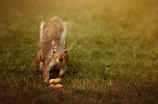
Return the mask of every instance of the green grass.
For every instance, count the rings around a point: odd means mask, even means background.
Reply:
[[[0,79],[0,103],[15,104],[21,103],[26,104],[46,103],[81,104],[91,104],[95,103],[106,104],[149,104],[149,103],[153,104],[158,102],[158,17],[158,9],[156,0],[137,0],[129,1],[123,0],[119,1],[115,0],[78,0],[80,1],[72,0],[29,0],[25,1],[15,0],[0,1]],[[60,89],[50,89],[47,84],[44,83],[41,75],[37,70],[35,61],[36,57],[36,53],[40,47],[39,46],[39,26],[41,21],[49,18],[53,16],[58,16],[67,22],[68,31],[66,40],[67,42],[67,48],[69,56],[68,69],[62,81],[64,88]],[[55,77],[53,73],[51,77]]]

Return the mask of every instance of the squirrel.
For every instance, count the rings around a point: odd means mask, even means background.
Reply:
[[[62,43],[66,35],[66,26],[62,20],[57,17],[52,17],[51,19],[46,22],[41,22],[40,29],[40,43],[41,47],[37,53],[37,58],[36,60],[39,71],[43,73],[43,76],[44,82],[48,82],[49,81],[50,73],[51,70],[55,69],[59,70],[59,77],[62,77],[65,72],[67,69],[68,55],[66,47],[66,41],[64,41],[63,45],[60,45],[61,41]]]

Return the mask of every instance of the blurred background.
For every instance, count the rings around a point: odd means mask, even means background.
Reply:
[[[1,101],[5,102],[9,95],[11,97],[10,102],[14,101],[20,102],[21,98],[18,93],[25,97],[24,98],[23,103],[32,103],[40,101],[46,101],[49,103],[57,100],[52,100],[50,98],[59,99],[56,101],[66,101],[75,103],[81,99],[84,98],[83,102],[88,103],[95,103],[95,101],[105,104],[107,103],[111,104],[120,102],[121,103],[157,103],[158,85],[158,17],[158,0],[80,0],[24,0],[26,1],[18,0],[0,0],[0,77],[0,95],[4,95]],[[43,82],[42,77],[36,70],[37,68],[35,63],[36,53],[40,47],[39,44],[39,26],[41,21],[50,19],[53,16],[57,16],[67,23],[67,48],[69,56],[68,70],[62,83],[65,87],[61,90],[53,90],[47,89],[47,86]],[[69,93],[69,97],[61,96],[61,93]],[[74,99],[71,95],[77,96],[78,100]],[[40,94],[43,94],[50,99],[46,99]],[[27,99],[31,99],[34,98],[34,100],[27,101]],[[53,96],[50,94],[56,92]],[[89,97],[94,99],[96,100],[89,99]]]

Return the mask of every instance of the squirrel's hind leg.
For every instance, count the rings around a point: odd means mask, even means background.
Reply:
[[[38,69],[42,74],[43,70],[43,66],[42,55],[40,51],[38,51],[37,55],[37,59],[36,60]]]
[[[41,61],[39,65],[39,70],[42,74],[43,70],[43,62]]]
[[[44,63],[43,70],[43,76],[44,82],[48,82],[49,80],[50,74],[50,70],[49,63],[45,64],[47,63]]]

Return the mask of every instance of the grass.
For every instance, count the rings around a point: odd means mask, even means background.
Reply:
[[[105,104],[149,104],[149,103],[153,104],[158,102],[158,35],[158,9],[156,0],[136,0],[130,1],[122,0],[118,2],[117,0],[82,0],[78,1],[70,0],[51,0],[47,1],[39,0],[29,0],[25,1],[15,0],[7,0],[5,1],[0,1],[0,54],[0,103],[11,104],[9,103],[15,104],[19,103],[28,104],[45,103],[82,104],[94,104],[98,103]],[[68,69],[62,81],[64,88],[60,89],[50,89],[47,84],[43,83],[42,75],[37,70],[35,61],[36,57],[36,53],[40,47],[39,46],[39,25],[41,21],[49,18],[53,16],[58,16],[67,22],[68,29],[67,38],[67,48],[69,56]],[[53,78],[54,73],[50,74]]]

